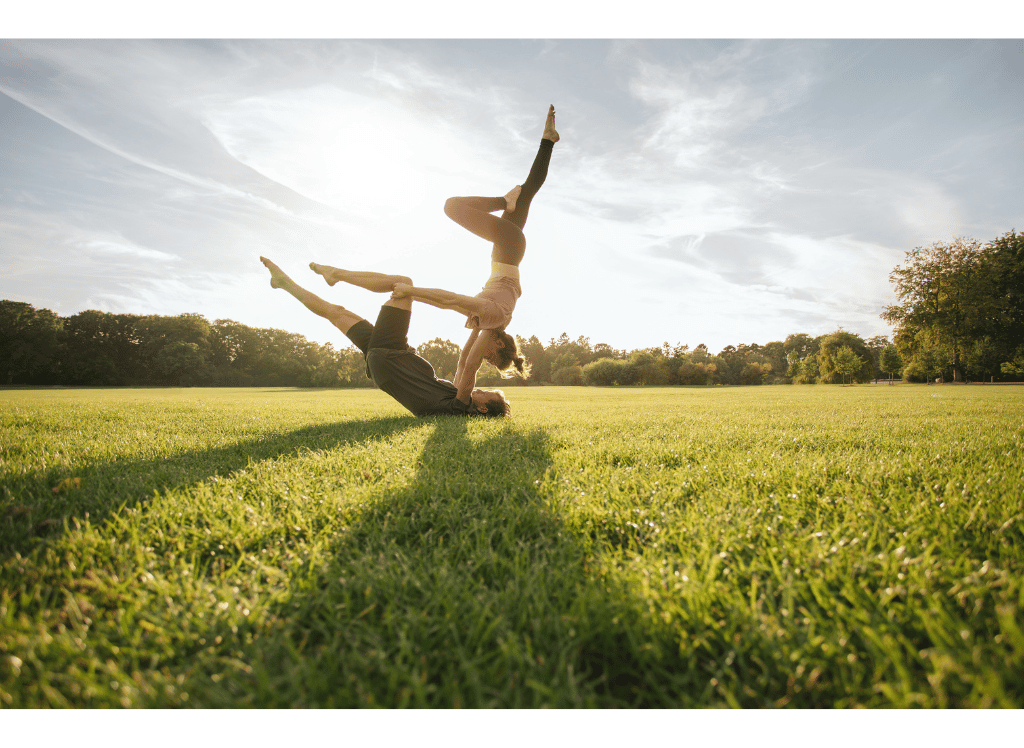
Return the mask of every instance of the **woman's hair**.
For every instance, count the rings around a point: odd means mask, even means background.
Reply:
[[[522,354],[515,338],[502,329],[491,329],[491,333],[495,339],[501,341],[504,346],[497,351],[498,364],[495,365],[503,378],[510,378],[514,373],[524,380],[529,376],[531,367]]]

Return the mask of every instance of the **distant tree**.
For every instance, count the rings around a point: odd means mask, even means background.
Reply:
[[[880,365],[881,371],[888,374],[888,378],[892,379],[894,374],[902,373],[903,363],[895,346],[891,345],[882,350],[880,357]]]
[[[818,381],[819,373],[818,358],[817,354],[809,354],[803,360],[798,362],[796,366],[796,371],[792,377],[794,383],[801,384],[813,384]]]
[[[567,334],[563,332],[557,339],[552,338],[546,352],[551,362],[551,376],[554,377],[554,373],[557,368],[556,361],[560,356],[568,354],[574,357],[576,365],[582,366],[593,360],[593,351],[589,339],[582,335],[574,340],[569,338]]]
[[[827,383],[845,382],[847,375],[853,382],[869,382],[874,376],[875,367],[871,354],[866,345],[865,341],[860,336],[841,329],[822,337],[817,356],[817,364],[819,369],[818,382]],[[837,357],[840,351],[844,346],[849,347],[859,362],[855,371],[850,374],[844,375],[840,369]]]
[[[817,353],[818,347],[818,339],[803,333],[788,335],[783,344],[784,350],[788,356],[795,351],[797,360],[801,361],[809,355]]]
[[[1020,350],[1024,342],[1024,235],[1011,230],[988,244],[987,254],[991,261],[995,295],[998,301],[997,315],[992,326],[984,331],[1009,355],[1024,355],[1024,350]]]
[[[714,376],[717,370],[717,366],[712,363],[689,360],[685,360],[679,366],[677,370],[677,378],[679,383],[683,385],[707,385],[712,384]]]
[[[149,381],[148,374],[153,362],[146,360],[140,343],[137,327],[140,316],[123,314],[116,315],[95,310],[87,310],[64,319],[64,339],[62,371],[64,384],[81,385],[115,385],[140,384]]]
[[[669,371],[666,360],[659,349],[657,354],[648,349],[634,351],[627,358],[629,384],[648,385],[661,385],[668,384],[673,373]]]
[[[544,346],[536,336],[532,336],[527,340],[517,337],[520,349],[524,356],[531,365],[531,375],[529,380],[530,384],[546,384],[551,382],[551,356]]]
[[[765,376],[772,372],[772,366],[768,363],[749,362],[743,368],[740,379],[742,385],[758,385],[763,384]]]
[[[583,368],[577,364],[574,364],[561,367],[555,370],[552,376],[552,380],[553,384],[563,386],[579,386],[587,383]]]
[[[788,368],[787,363],[787,354],[783,341],[772,341],[763,346],[762,353],[764,359],[763,363],[768,363],[771,367],[771,373],[775,375],[775,381],[785,381],[786,373]]]
[[[746,362],[745,358],[739,350],[733,345],[728,345],[719,352],[717,357],[721,362],[717,369],[717,378],[720,383],[734,385],[739,384],[742,370]]]
[[[949,348],[954,382],[963,380],[963,353],[984,328],[987,320],[998,313],[1000,304],[995,291],[996,280],[991,263],[987,263],[981,243],[974,239],[958,238],[950,242],[935,242],[929,247],[919,247],[906,253],[905,264],[894,269],[889,275],[901,303],[888,306],[881,316],[904,333],[899,338],[914,348],[942,346]]]
[[[601,356],[581,369],[587,384],[599,386],[609,386],[618,384],[623,370],[623,362],[614,359],[606,356]]]
[[[206,383],[210,373],[206,359],[198,344],[190,342],[176,341],[163,347],[154,359],[155,367],[163,383],[182,386],[192,386]]]
[[[903,368],[903,380],[910,382],[930,382],[944,377],[944,372],[950,371],[950,359],[947,350],[940,347],[917,346],[913,351],[911,358],[905,361]],[[899,336],[897,336],[897,346],[899,342]]]
[[[851,377],[863,367],[864,362],[857,355],[849,345],[842,345],[836,350],[832,359],[835,372],[841,376],[844,385],[847,377]]]
[[[881,377],[882,371],[880,363],[881,352],[892,345],[887,336],[875,336],[864,341],[871,355],[875,370],[873,377],[876,378]]]
[[[54,384],[59,380],[61,342],[63,323],[61,318],[48,309],[36,309],[28,303],[3,300],[0,304],[0,384]]]
[[[448,340],[438,337],[417,347],[417,353],[432,365],[438,378],[453,381],[455,376],[461,352],[460,346]]]

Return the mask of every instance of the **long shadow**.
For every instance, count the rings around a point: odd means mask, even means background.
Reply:
[[[608,621],[631,618],[629,591],[611,588],[588,569],[592,539],[571,529],[540,487],[552,463],[551,444],[543,429],[522,431],[512,424],[436,418],[410,481],[393,491],[380,485],[363,506],[346,514],[347,525],[332,543],[327,562],[289,568],[284,594],[274,598],[260,616],[233,622],[197,608],[189,639],[176,642],[167,662],[199,706],[313,707],[402,706],[535,707],[539,706],[670,705],[652,697],[639,676],[674,665],[642,654],[636,644],[637,628],[609,627]],[[157,459],[96,462],[83,472],[80,500],[49,503],[53,483],[67,473],[52,469],[17,478],[9,490],[55,518],[87,510],[94,525],[127,506],[144,505],[154,492],[195,486],[215,476],[225,477],[259,463],[350,444],[374,443],[429,422],[409,416],[313,426]],[[32,533],[39,521],[7,516],[0,559],[53,542],[64,522],[46,535],[19,536],[19,529]],[[247,547],[223,551],[228,565],[260,550]],[[212,641],[221,642],[219,654],[206,654]],[[89,486],[102,488],[102,497],[90,499]],[[179,704],[157,697],[154,706]]]
[[[616,615],[628,617],[628,594],[608,588],[588,570],[589,539],[569,530],[558,510],[541,496],[539,485],[552,462],[549,439],[542,429],[521,433],[511,425],[497,426],[486,435],[463,420],[438,419],[420,455],[414,480],[402,489],[383,496],[354,519],[327,565],[291,582],[295,592],[268,611],[263,623],[254,624],[241,667],[212,687],[210,673],[194,672],[187,687],[206,706],[312,707],[400,706],[535,707],[642,703],[637,674],[653,664],[639,661],[624,629],[610,632],[608,622]]]
[[[8,479],[0,491],[0,564],[15,553],[24,555],[40,544],[50,542],[59,536],[72,518],[87,518],[94,524],[102,522],[118,511],[148,502],[154,493],[190,486],[215,476],[227,477],[250,464],[306,450],[326,450],[353,443],[379,441],[422,423],[411,415],[310,426],[285,433],[274,433],[220,447],[189,450],[169,456],[130,461],[113,459],[92,461],[80,470],[52,467],[27,473]]]

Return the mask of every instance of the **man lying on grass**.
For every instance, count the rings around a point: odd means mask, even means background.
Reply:
[[[479,330],[474,330],[462,351],[453,383],[437,377],[430,363],[416,354],[407,341],[413,299],[408,296],[388,299],[382,306],[375,325],[341,306],[331,304],[301,287],[268,258],[260,257],[261,261],[271,272],[271,287],[285,289],[311,311],[329,321],[345,334],[365,355],[367,374],[377,386],[417,416],[438,415],[478,415],[501,417],[510,414],[510,406],[501,390],[474,389],[477,367],[466,365],[476,342]],[[397,283],[412,285],[411,279],[405,276],[331,268],[331,285],[339,279],[379,294],[393,291]]]

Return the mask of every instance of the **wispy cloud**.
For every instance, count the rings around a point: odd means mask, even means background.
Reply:
[[[92,239],[79,242],[73,248],[88,253],[95,254],[121,256],[143,260],[162,262],[171,262],[181,260],[178,256],[157,250],[149,249],[121,239]]]

